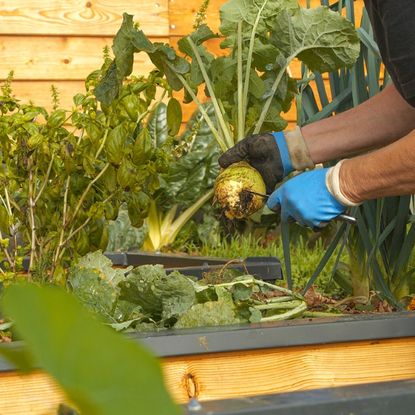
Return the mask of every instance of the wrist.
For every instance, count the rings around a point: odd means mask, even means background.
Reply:
[[[301,128],[297,126],[294,130],[285,131],[284,134],[285,139],[292,165],[294,170],[301,171],[308,169],[312,169],[316,166],[311,158],[309,150],[302,133]]]
[[[330,168],[327,173],[326,178],[326,185],[329,192],[338,202],[345,206],[358,206],[363,202],[349,192],[349,187],[347,181],[342,173],[342,169],[344,165],[345,160],[340,160],[335,166]]]

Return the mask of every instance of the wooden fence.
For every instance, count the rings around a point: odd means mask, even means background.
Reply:
[[[88,74],[101,66],[104,46],[111,45],[113,37],[121,24],[123,11],[133,14],[144,32],[153,40],[163,41],[175,45],[180,37],[191,32],[195,15],[202,0],[193,1],[185,0],[46,0],[39,1],[26,0],[0,0],[0,82],[5,79],[10,71],[14,71],[13,89],[17,97],[24,101],[30,100],[47,108],[51,107],[50,86],[55,85],[60,93],[61,106],[70,109],[72,105],[72,96],[83,91],[83,81]],[[207,15],[208,24],[217,31],[219,20],[219,8],[226,0],[211,0]],[[146,74],[151,70],[152,64],[143,53],[135,57],[134,71],[138,74]],[[296,118],[296,111],[294,106],[284,117],[293,125]],[[188,119],[194,108],[191,104],[184,107],[184,120]],[[357,21],[359,21],[364,0],[356,1]],[[211,50],[216,53],[221,53],[218,40],[211,43]],[[294,76],[299,78],[300,68],[298,64],[291,68]],[[320,5],[320,0],[311,0],[311,6]],[[304,6],[306,1],[299,1]]]

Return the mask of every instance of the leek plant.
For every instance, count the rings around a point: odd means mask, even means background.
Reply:
[[[410,267],[410,259],[415,240],[415,225],[410,214],[411,196],[385,198],[366,202],[358,208],[353,208],[351,213],[357,217],[357,226],[353,230],[349,224],[340,226],[321,263],[307,285],[308,288],[316,279],[337,244],[348,250],[350,259],[349,270],[354,295],[368,297],[370,288],[378,291],[393,304],[398,305],[400,299],[408,294],[408,281],[413,276],[415,269]],[[303,80],[314,79],[316,94],[309,84],[303,87],[301,96],[297,97],[300,105],[299,116],[300,124],[310,123],[358,105],[380,91],[389,81],[389,76],[383,69],[378,48],[374,40],[371,25],[365,9],[358,30],[361,46],[360,55],[355,65],[350,69],[343,69],[329,74],[329,88],[325,87],[322,75],[318,72],[312,72],[303,66]],[[348,19],[355,23],[353,0],[346,0],[342,2],[337,2],[329,7],[340,12],[345,11]],[[339,264],[337,260],[333,269],[333,276]],[[322,0],[322,4],[329,5],[328,0]],[[327,98],[331,94],[331,101]]]

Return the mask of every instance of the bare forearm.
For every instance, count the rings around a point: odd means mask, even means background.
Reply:
[[[364,155],[352,158],[344,161],[339,172],[340,178],[340,187],[343,194],[353,202],[360,202],[380,197],[402,195],[415,193],[415,130],[403,138],[383,148]]]
[[[302,128],[302,133],[310,153],[311,158],[314,163],[319,163],[328,161],[359,153],[386,145],[406,135],[415,128],[415,109],[402,98],[394,86],[390,85],[377,95],[353,109],[329,118],[308,125]]]

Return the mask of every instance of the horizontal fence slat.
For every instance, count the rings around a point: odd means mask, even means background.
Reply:
[[[59,94],[60,107],[70,110],[73,105],[72,97],[78,93],[82,93],[85,92],[84,81],[58,81],[54,82],[48,81],[21,81],[17,80],[12,83],[13,94],[20,100],[24,102],[32,101],[35,105],[42,106],[49,110],[52,108],[51,89],[51,85],[56,86]]]
[[[177,36],[184,35],[190,33],[192,29],[197,11],[202,3],[202,0],[193,1],[183,0],[170,0],[169,7],[169,11],[171,27],[170,34]],[[219,9],[227,0],[211,0],[206,15],[206,23],[210,26],[213,31],[218,31],[219,21]],[[362,14],[363,0],[355,0],[355,16],[356,22],[360,22]],[[316,7],[321,5],[320,0],[311,0],[311,7]],[[302,7],[306,7],[306,0],[300,0],[299,3]],[[330,5],[336,2],[330,1]]]
[[[36,1],[30,0],[6,0],[0,2],[0,34],[20,34],[65,35],[112,36],[116,33],[122,21],[122,16],[124,12],[135,15],[135,19],[139,22],[142,29],[148,36],[169,36],[168,0],[136,0],[132,1],[128,0],[67,0],[63,1],[49,0]]]
[[[103,47],[112,45],[112,37],[49,37],[35,36],[31,37],[21,36],[0,36],[0,79],[5,79],[9,71],[13,70],[15,79],[34,80],[83,80],[91,72],[101,67],[103,60]],[[142,75],[147,74],[155,67],[145,53],[135,54],[134,74]],[[168,42],[168,38],[157,38],[158,41]]]

